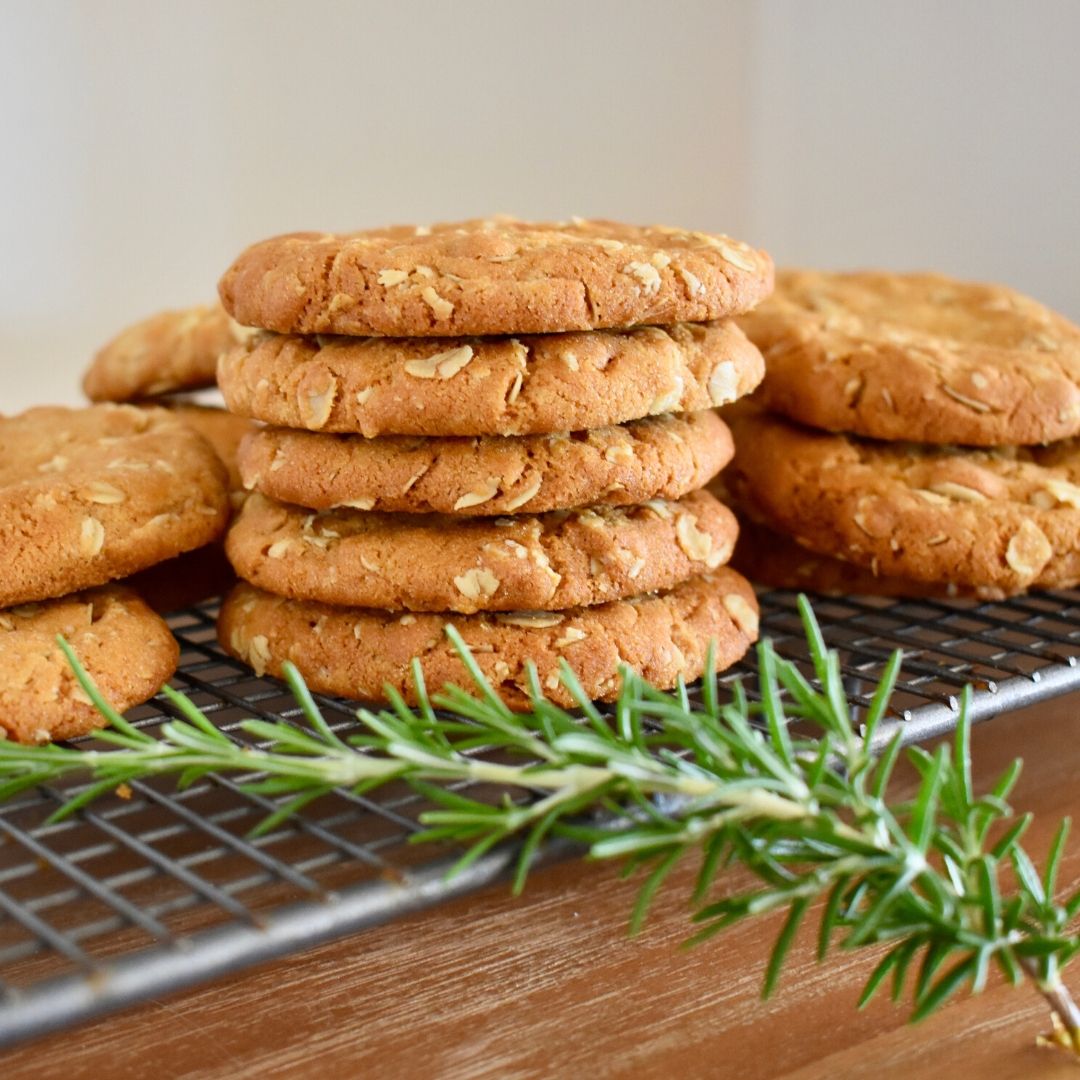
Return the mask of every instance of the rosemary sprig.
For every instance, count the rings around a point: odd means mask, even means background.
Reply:
[[[213,726],[183,693],[162,688],[177,714],[152,735],[129,724],[105,702],[65,642],[60,641],[79,679],[109,723],[99,736],[117,749],[102,751],[0,742],[0,799],[76,771],[92,777],[53,816],[61,817],[131,780],[171,772],[183,787],[212,772],[239,774],[245,789],[281,800],[258,830],[266,831],[336,786],[362,793],[393,779],[408,782],[435,806],[421,815],[420,841],[445,841],[464,847],[459,869],[511,836],[521,839],[513,888],[521,889],[531,862],[545,836],[567,836],[587,846],[590,855],[647,871],[630,922],[638,930],[654,897],[678,862],[692,853],[701,859],[693,896],[697,943],[755,914],[786,912],[766,970],[764,995],[773,993],[798,928],[816,910],[819,960],[835,948],[885,947],[860,999],[865,1005],[888,981],[894,1001],[909,991],[916,1021],[934,1011],[963,987],[979,993],[995,966],[1014,984],[1029,978],[1050,1005],[1058,1044],[1080,1055],[1080,1015],[1060,977],[1080,946],[1070,924],[1080,908],[1080,892],[1054,897],[1069,821],[1061,822],[1041,875],[1020,842],[1031,817],[1015,817],[1007,801],[1021,766],[1015,761],[988,793],[976,794],[971,780],[969,694],[965,693],[954,745],[902,750],[899,733],[879,753],[871,748],[899,670],[900,654],[892,656],[860,727],[852,719],[836,654],[827,650],[808,602],[799,599],[817,686],[765,641],[759,645],[759,702],[751,702],[740,684],[723,704],[711,660],[695,707],[683,686],[664,694],[627,669],[610,716],[590,703],[567,665],[560,676],[579,707],[573,714],[546,700],[534,668],[529,671],[531,711],[514,714],[486,681],[455,630],[447,629],[481,696],[452,686],[429,698],[417,663],[413,667],[420,704],[413,710],[391,691],[389,709],[358,711],[363,731],[343,739],[330,729],[296,669],[286,664],[286,676],[307,726],[250,719],[240,725],[260,746],[241,745]],[[890,781],[902,751],[918,776],[914,795],[890,800]],[[489,802],[469,794],[459,781],[496,785],[525,799]],[[739,863],[754,875],[751,885],[727,891],[723,868]]]

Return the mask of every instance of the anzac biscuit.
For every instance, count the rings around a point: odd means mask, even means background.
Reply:
[[[257,675],[281,675],[283,661],[292,660],[314,690],[369,701],[385,700],[385,685],[393,686],[412,704],[417,703],[410,662],[418,657],[428,690],[435,692],[449,682],[477,692],[444,630],[453,624],[470,647],[482,672],[511,708],[528,707],[526,663],[535,662],[541,687],[550,700],[567,707],[575,704],[559,680],[560,661],[566,659],[589,698],[611,701],[618,693],[620,665],[627,665],[659,688],[673,688],[680,676],[690,682],[702,674],[710,641],[714,644],[716,669],[724,670],[743,656],[758,633],[758,607],[750,585],[731,569],[723,568],[693,577],[666,592],[558,612],[527,611],[492,615],[402,614],[283,599],[241,582],[223,603],[217,628],[224,649],[253,667]]]
[[[373,437],[389,434],[436,436],[516,435],[592,429],[659,414],[698,410],[735,401],[758,386],[765,368],[760,354],[733,322],[719,322],[515,338],[424,340],[258,335],[221,357],[218,382],[230,411],[278,426]]]
[[[55,641],[62,634],[106,699],[121,712],[149,699],[175,671],[180,649],[165,623],[128,588],[109,586],[41,603],[27,604],[0,610],[0,732],[13,741],[30,744],[85,735],[106,723],[77,681],[71,667]]]
[[[247,433],[257,430],[258,426],[246,418],[235,415],[221,408],[206,406],[187,401],[168,401],[165,405],[171,413],[201,435],[211,446],[227,470],[229,489],[233,492],[243,491],[238,464],[238,448]]]
[[[811,426],[884,439],[985,446],[1039,444],[1080,434],[1080,328],[1035,301],[1006,287],[959,282],[937,274],[829,273],[788,270],[779,274],[776,295],[740,322],[767,357],[767,373],[760,396],[768,407]]]
[[[0,421],[0,606],[52,598],[119,578],[214,540],[224,529],[228,513],[224,468],[204,439],[164,410],[105,404],[81,409],[42,407]]]
[[[1012,593],[1035,587],[1066,587],[1080,582],[1080,443],[1074,440],[1048,448],[1003,448],[976,450],[881,442],[813,431],[756,411],[738,410],[728,417],[736,444],[735,460],[723,477],[738,502],[751,516],[796,539],[800,545],[821,554],[837,556],[880,575],[965,588],[987,588]]]
[[[773,268],[769,255],[724,236],[656,226],[643,228],[599,220],[541,224],[507,218],[438,224],[432,227],[392,227],[348,234],[296,233],[261,241],[244,251],[220,279],[219,293],[225,308],[242,324],[280,332],[411,337],[561,332],[715,319],[749,310],[771,291]]]
[[[178,391],[193,390],[214,385],[218,355],[248,337],[250,331],[233,322],[218,304],[160,313],[129,327],[96,354],[84,376],[82,389],[92,401],[126,402]]]
[[[226,551],[239,576],[268,591],[293,598],[391,610],[472,612],[562,608],[587,605],[666,588],[728,561],[738,531],[733,514],[706,491],[698,491],[678,501],[657,500],[629,509],[606,507],[511,517],[458,519],[440,515],[407,515],[341,510],[312,513],[255,495],[248,497],[227,534]]]
[[[514,437],[384,437],[377,440],[268,427],[252,433],[240,448],[240,466],[245,486],[276,499],[320,510],[342,507],[395,512],[431,512],[469,516],[534,513],[599,504],[630,505],[656,498],[676,499],[705,485],[730,459],[733,449],[728,428],[713,410],[675,416],[664,416],[583,432]]]
[[[834,596],[879,596],[901,598],[954,598],[987,600],[1000,599],[1005,595],[1000,589],[961,590],[953,584],[942,585],[874,574],[869,570],[834,557],[818,554],[802,547],[791,538],[742,517],[739,522],[739,536],[729,564],[756,584],[771,589],[798,591]]]

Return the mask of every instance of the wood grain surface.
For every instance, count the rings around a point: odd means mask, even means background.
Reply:
[[[860,1014],[854,1007],[874,954],[842,954],[818,966],[805,939],[799,943],[777,997],[765,1004],[758,999],[763,966],[777,923],[767,919],[740,927],[693,951],[679,948],[687,930],[685,901],[694,867],[688,863],[664,892],[643,936],[628,941],[624,925],[637,883],[620,881],[610,866],[576,862],[537,872],[521,899],[501,887],[247,973],[17,1048],[0,1058],[2,1077],[182,1078],[208,1080],[229,1077],[737,1077],[743,1080],[872,1077],[1071,1080],[1080,1073],[1063,1055],[1034,1047],[1035,1035],[1048,1026],[1046,1011],[1034,990],[994,984],[979,998],[959,1000],[920,1026],[907,1026],[905,1011],[881,1000]],[[1040,860],[1060,815],[1080,816],[1080,698],[1072,697],[986,723],[975,731],[976,778],[984,784],[1019,753],[1027,763],[1013,803],[1038,814],[1029,842]],[[1080,876],[1079,834],[1063,866],[1063,882],[1071,887]],[[1080,990],[1080,964],[1070,980]]]

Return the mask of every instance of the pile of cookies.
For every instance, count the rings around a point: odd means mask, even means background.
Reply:
[[[558,667],[565,658],[591,698],[612,698],[624,662],[661,687],[700,676],[710,640],[721,668],[737,660],[757,635],[757,607],[748,582],[726,566],[738,529],[730,511],[702,488],[733,454],[730,433],[713,409],[754,389],[764,372],[760,354],[730,318],[753,308],[773,286],[769,257],[727,237],[593,221],[538,225],[506,219],[348,234],[293,234],[254,245],[237,259],[219,284],[224,307],[239,323],[263,330],[223,355],[217,377],[229,410],[267,424],[241,443],[238,466],[249,495],[229,530],[226,551],[243,582],[223,601],[218,628],[223,646],[262,674],[293,660],[314,689],[360,699],[382,699],[387,684],[415,701],[410,662],[417,657],[428,687],[471,681],[445,632],[456,626],[487,678],[513,707],[525,702],[529,659],[551,699],[570,704]]]
[[[935,274],[789,272],[778,273],[776,294],[740,323],[766,357],[767,375],[752,408],[737,407],[729,417],[736,438],[736,460],[724,479],[726,489],[753,523],[735,561],[762,585],[895,595],[971,595],[993,598],[1033,589],[1075,586],[1080,577],[1080,329],[1034,300],[1007,288],[958,282]]]
[[[129,588],[111,583],[215,540],[225,528],[229,511],[224,469],[204,439],[164,410],[98,404],[84,409],[45,407],[0,419],[0,735],[31,744],[86,733],[105,722],[78,684],[55,639],[62,633],[107,698],[121,711],[148,699],[174,673],[179,650],[166,624]]]

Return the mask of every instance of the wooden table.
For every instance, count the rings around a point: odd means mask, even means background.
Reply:
[[[1035,1048],[1034,1036],[1048,1026],[1046,1011],[1034,990],[994,984],[978,999],[960,999],[920,1026],[907,1026],[905,1012],[882,1000],[860,1014],[854,1004],[875,957],[863,953],[837,956],[819,967],[802,940],[778,996],[764,1005],[758,998],[763,966],[777,923],[769,919],[746,925],[690,952],[678,948],[687,931],[684,902],[693,868],[689,863],[674,879],[642,937],[628,941],[624,924],[637,884],[620,881],[610,866],[577,862],[537,872],[522,898],[512,899],[502,887],[245,974],[27,1045],[0,1058],[3,1077],[127,1078],[314,1077],[633,1077],[843,1078],[1076,1078],[1080,1073],[1063,1055]],[[1080,698],[1073,697],[984,724],[975,731],[976,778],[985,786],[1018,753],[1028,762],[1013,804],[1037,812],[1029,847],[1040,859],[1061,814],[1080,815]],[[1063,882],[1080,879],[1080,830],[1063,866]],[[1068,981],[1080,992],[1080,962]]]

